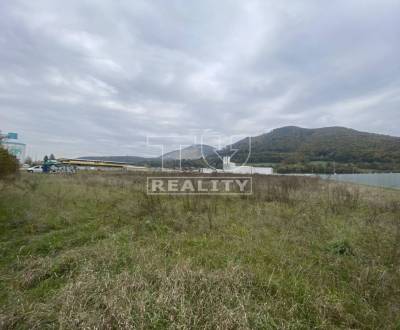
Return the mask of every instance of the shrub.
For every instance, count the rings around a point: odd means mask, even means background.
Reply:
[[[345,210],[349,210],[354,209],[358,206],[360,197],[360,191],[356,188],[351,188],[343,184],[334,185],[329,189],[328,194],[328,198],[329,206],[332,212],[337,213],[343,212]]]
[[[18,165],[18,161],[15,156],[10,155],[6,149],[0,147],[0,179],[3,179],[7,177],[16,173],[17,173],[19,167]]]
[[[353,250],[350,244],[347,240],[339,240],[331,242],[328,246],[328,251],[336,255],[353,255]]]

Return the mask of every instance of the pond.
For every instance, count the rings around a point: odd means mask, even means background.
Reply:
[[[342,182],[347,182],[381,187],[392,188],[400,189],[400,173],[373,173],[369,174],[347,174],[325,175],[319,175],[321,178],[339,181]]]

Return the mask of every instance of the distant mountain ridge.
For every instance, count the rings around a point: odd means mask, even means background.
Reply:
[[[186,147],[181,150],[175,150],[164,154],[163,157],[165,161],[172,161],[181,159],[184,160],[196,160],[205,157],[207,157],[214,154],[216,149],[214,147],[207,145],[197,144]],[[161,164],[161,157],[151,157],[125,156],[88,156],[84,157],[79,157],[79,159],[92,160],[108,161],[142,165],[146,164],[151,165],[153,164],[157,166]]]
[[[251,150],[249,150],[249,138],[243,139],[218,151],[219,156],[232,154],[231,148],[240,150],[231,158],[235,162],[242,163],[246,161],[251,164],[278,164],[282,173],[297,171],[326,173],[334,169],[326,169],[330,162],[346,164],[339,172],[348,172],[366,169],[373,169],[383,171],[400,171],[400,137],[363,132],[343,127],[305,128],[294,126],[285,126],[251,138]],[[215,166],[221,166],[221,161],[213,147],[205,145],[193,145],[182,149],[182,160],[186,160],[187,166],[204,166],[204,162],[197,161],[204,155],[209,163]],[[161,157],[148,158],[132,156],[115,156],[93,157],[80,157],[86,159],[124,162],[138,165],[161,166]],[[176,167],[176,162],[180,157],[180,150],[164,153],[164,165],[168,163]],[[303,164],[299,166],[289,166],[285,164]],[[315,163],[321,163],[317,169]]]
[[[163,155],[164,160],[177,160],[181,159],[188,160],[194,160],[213,155],[216,149],[214,147],[207,145],[196,144],[182,149],[181,150],[177,150],[167,153]]]

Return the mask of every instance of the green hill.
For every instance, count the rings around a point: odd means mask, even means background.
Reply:
[[[341,163],[347,165],[349,171],[354,169],[354,165],[358,168],[382,170],[400,170],[400,138],[384,135],[369,133],[341,127],[333,127],[309,129],[291,126],[276,129],[271,132],[239,141],[230,147],[241,150],[231,159],[237,162],[243,162],[249,155],[249,139],[251,143],[251,149],[249,163],[276,163],[289,165],[300,164],[306,165],[315,164],[319,165],[330,162],[337,162],[340,170]]]

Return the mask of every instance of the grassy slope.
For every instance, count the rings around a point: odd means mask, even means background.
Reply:
[[[38,175],[24,176],[13,184],[1,183],[0,200],[0,328],[65,328],[88,327],[111,328],[121,327],[154,328],[176,327],[237,328],[393,328],[400,325],[400,192],[331,184],[303,178],[255,177],[255,195],[246,198],[197,196],[187,197],[149,197],[144,194],[145,174],[80,174],[73,177],[44,176]]]

